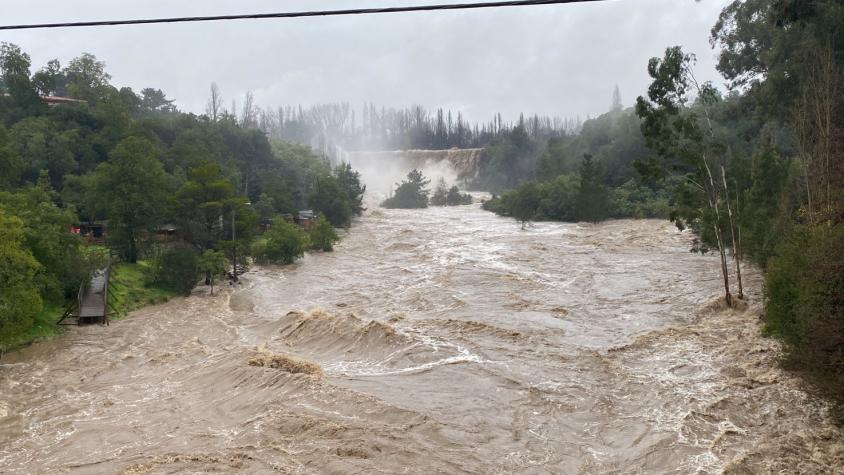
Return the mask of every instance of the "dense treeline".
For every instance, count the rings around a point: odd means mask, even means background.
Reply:
[[[438,108],[435,112],[420,106],[402,108],[379,108],[372,104],[365,104],[359,110],[346,103],[332,103],[315,105],[306,108],[289,106],[261,109],[255,106],[251,94],[247,94],[238,120],[244,127],[261,129],[271,137],[290,142],[308,145],[337,160],[342,159],[342,150],[376,150],[474,148],[482,147],[507,134],[520,124],[529,136],[536,140],[573,134],[581,129],[580,118],[570,119],[543,116],[521,117],[517,123],[505,121],[499,113],[484,123],[470,122],[461,113]],[[213,84],[208,116],[223,111],[221,93]]]
[[[523,222],[532,220],[597,221],[611,217],[668,217],[669,211],[666,184],[639,174],[637,164],[650,163],[655,153],[648,149],[640,129],[640,121],[632,109],[622,110],[619,102],[610,112],[585,122],[579,134],[552,138],[544,142],[532,139],[518,126],[506,136],[495,142],[484,151],[478,179],[474,185],[492,191],[508,190],[486,203],[485,208],[503,215],[515,217]]]
[[[311,207],[321,217],[301,241],[304,247],[330,250],[337,237],[332,226],[346,226],[362,209],[363,188],[358,173],[345,164],[332,169],[328,161],[305,146],[276,141],[271,143],[263,132],[242,126],[232,115],[197,116],[178,112],[162,91],[148,88],[137,94],[129,88],[112,87],[103,63],[87,53],[62,66],[54,60],[32,75],[30,57],[13,44],[0,44],[0,227],[4,236],[0,240],[0,347],[22,334],[45,303],[59,305],[76,294],[77,287],[93,268],[102,265],[102,257],[70,231],[73,226],[86,222],[105,223],[107,245],[117,257],[129,263],[143,259],[151,262],[154,283],[187,292],[204,272],[209,284],[227,260],[240,262],[251,252],[261,224],[286,229],[278,217]],[[289,261],[284,251],[271,250],[269,259],[266,248],[279,240],[266,239],[260,256],[270,261]],[[157,234],[162,228],[175,229],[179,238],[163,246]],[[50,108],[42,97],[58,95],[72,98]]]

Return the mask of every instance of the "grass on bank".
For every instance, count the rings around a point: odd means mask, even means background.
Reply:
[[[118,263],[113,266],[110,281],[110,289],[109,303],[118,313],[109,318],[119,319],[131,312],[148,305],[163,303],[176,296],[178,292],[153,283],[153,269],[148,261],[140,261],[136,263]],[[65,309],[65,304],[45,302],[41,311],[35,315],[32,326],[17,338],[8,344],[7,348],[11,349],[24,347],[35,342],[49,340],[61,334],[67,328],[56,324]]]
[[[111,292],[109,298],[110,303],[117,312],[116,318],[120,318],[132,311],[148,305],[153,305],[163,303],[178,295],[177,291],[153,283],[153,270],[149,261],[140,261],[136,263],[118,263],[113,266],[110,282]]]

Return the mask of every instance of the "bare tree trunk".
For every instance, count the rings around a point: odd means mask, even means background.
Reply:
[[[725,167],[721,165],[721,171],[725,195],[725,201],[728,212],[733,249],[735,265],[736,267],[738,290],[738,295],[739,299],[744,299],[740,263],[739,249],[736,238],[736,226],[734,222],[729,197],[728,186],[726,178]]]
[[[812,166],[812,161],[811,152],[812,144],[810,120],[808,117],[809,101],[807,92],[805,91],[801,94],[801,99],[795,109],[794,119],[795,133],[799,150],[799,154],[804,176],[804,183],[806,188],[807,210],[809,224],[814,225],[815,213],[812,194],[812,184],[810,179]]]
[[[714,179],[707,161],[705,155],[703,157],[703,163],[708,176],[710,186],[708,196],[710,206],[715,212],[715,221],[713,225],[721,261],[722,274],[724,282],[725,292],[725,299],[728,306],[732,308],[732,297],[729,284],[729,279],[727,261],[720,226],[720,213],[718,203],[718,198],[717,189],[714,183]]]
[[[709,182],[709,187],[710,191],[708,194],[710,208],[714,209],[716,219],[714,225],[714,229],[721,260],[722,273],[724,281],[725,293],[725,299],[728,306],[732,308],[732,296],[730,291],[728,269],[725,249],[722,235],[720,222],[719,199],[717,188],[706,156],[706,151],[702,156],[702,160]],[[709,134],[712,140],[716,140],[710,116],[708,107],[703,100],[704,107],[703,108]],[[690,68],[687,72],[698,92],[699,96],[703,94],[703,90]]]
[[[216,122],[219,118],[222,107],[222,97],[220,93],[219,88],[215,82],[212,82],[211,87],[211,96],[208,103],[206,112],[207,112],[212,121]]]

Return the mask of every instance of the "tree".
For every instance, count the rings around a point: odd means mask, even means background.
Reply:
[[[68,81],[67,90],[70,95],[75,98],[92,102],[96,102],[104,97],[106,87],[109,86],[110,75],[105,72],[105,63],[97,60],[95,56],[89,53],[83,53],[82,55],[71,60],[65,68],[63,72]]]
[[[187,180],[183,183],[176,195],[180,210],[178,221],[183,231],[183,235],[202,249],[212,248],[223,232],[222,220],[226,203],[234,197],[234,187],[219,165],[209,163],[205,163],[190,169]]]
[[[352,211],[355,215],[360,216],[363,210],[362,202],[364,194],[366,190],[366,186],[361,183],[360,173],[354,170],[349,163],[343,162],[335,168],[334,175],[341,190],[345,192],[348,197]]]
[[[456,185],[453,185],[448,191],[446,198],[446,204],[449,206],[464,205],[472,203],[472,198],[470,194],[462,194]]]
[[[195,249],[190,247],[181,245],[170,249],[160,256],[159,274],[155,277],[157,282],[183,295],[189,295],[191,291],[195,286],[198,280],[199,272],[199,256]]]
[[[334,243],[340,239],[331,224],[323,215],[319,215],[313,226],[309,231],[309,235],[312,249],[323,250],[321,251],[327,252],[332,251]]]
[[[714,139],[712,132],[711,122],[706,105],[717,98],[717,91],[709,84],[699,84],[690,70],[695,57],[683,53],[680,46],[667,48],[663,59],[651,58],[647,69],[653,81],[648,89],[648,100],[641,96],[637,99],[636,112],[643,119],[642,130],[648,144],[667,160],[680,159],[681,165],[687,167],[686,178],[688,183],[701,192],[705,199],[705,204],[713,213],[700,213],[695,206],[687,207],[690,212],[684,215],[673,215],[681,228],[685,217],[698,230],[705,226],[710,226],[714,232],[715,243],[720,255],[726,302],[731,306],[732,302],[720,210],[722,194],[713,168],[718,156],[724,151]],[[698,101],[703,104],[704,117],[700,117],[694,110],[690,110],[688,106],[691,101],[689,94],[693,88],[698,94]]]
[[[99,165],[93,173],[92,194],[91,202],[96,206],[94,212],[109,218],[109,240],[127,261],[136,262],[139,256],[139,242],[142,231],[147,230],[158,224],[169,202],[170,181],[164,171],[158,158],[159,152],[153,143],[146,139],[137,137],[128,137],[120,142],[111,153],[108,161]]]
[[[598,222],[606,219],[609,213],[609,203],[607,191],[602,182],[599,170],[592,160],[592,156],[588,154],[584,154],[579,173],[580,178],[579,189],[576,200],[577,218],[583,220],[593,222]]]
[[[618,86],[616,85],[613,91],[612,100],[610,111],[613,112],[622,112],[623,106],[621,100],[620,92]]]
[[[421,171],[414,169],[407,174],[407,179],[400,184],[398,184],[393,197],[389,198],[382,203],[382,206],[386,208],[424,208],[428,206],[428,199],[429,191],[426,187],[430,184],[430,180],[424,177]]]
[[[433,194],[430,199],[430,204],[433,206],[446,206],[448,203],[448,188],[444,178],[440,177],[436,188]]]
[[[63,96],[66,92],[67,79],[62,71],[60,63],[57,59],[49,60],[47,65],[36,73],[32,75],[32,82],[39,94],[46,96],[55,95]]]
[[[536,211],[540,204],[540,190],[539,185],[533,182],[529,182],[519,189],[519,191],[512,196],[509,207],[512,216],[521,223],[521,228],[525,229],[526,225],[529,221],[533,220],[536,215]]]
[[[34,283],[36,273],[41,269],[40,265],[25,246],[23,227],[21,220],[14,216],[6,214],[4,210],[0,207],[0,268],[0,349],[8,344],[32,325],[33,317],[42,309],[42,300]]]
[[[149,88],[145,88],[141,90],[141,106],[146,110],[152,112],[175,112],[176,108],[173,104],[174,100],[168,100],[164,92],[159,89]]]
[[[216,82],[212,82],[210,88],[211,96],[206,107],[206,113],[213,122],[216,122],[222,116],[222,103],[223,99],[218,86]]]
[[[340,186],[338,179],[332,176],[324,176],[316,179],[314,186],[311,192],[308,196],[308,204],[312,207],[314,211],[323,214],[332,225],[341,226],[345,226],[349,224],[353,213],[353,207],[348,195]]]
[[[222,252],[210,249],[206,249],[198,260],[198,268],[201,272],[205,273],[207,277],[206,282],[210,287],[211,296],[215,293],[213,288],[215,277],[226,272],[227,260],[225,254]]]
[[[253,247],[253,255],[261,262],[281,264],[292,264],[297,259],[303,256],[305,251],[310,247],[310,241],[308,235],[298,227],[282,220],[276,220],[270,229],[264,235],[264,240],[256,243]]]
[[[70,209],[57,207],[58,196],[50,185],[44,171],[35,185],[16,192],[0,192],[0,207],[22,220],[26,247],[42,267],[35,278],[34,283],[40,294],[46,300],[52,302],[62,302],[65,296],[74,295],[81,281],[87,277],[89,270],[80,250],[80,238],[67,231],[77,222],[76,214]]]
[[[35,88],[30,79],[31,58],[16,45],[0,41],[0,93],[8,93],[8,97],[0,94],[0,108],[0,120],[4,119],[9,123],[24,117],[38,113],[43,108]]]

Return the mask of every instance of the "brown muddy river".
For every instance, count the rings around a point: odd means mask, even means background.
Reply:
[[[539,223],[523,231],[514,223],[471,206],[413,211],[372,210],[359,220],[333,253],[309,255],[295,266],[252,269],[237,290],[224,289],[212,298],[201,288],[193,296],[139,311],[111,325],[76,328],[56,341],[39,344],[0,360],[0,473],[609,473],[831,473],[842,468],[841,433],[830,424],[825,404],[805,394],[797,380],[776,368],[777,344],[759,336],[758,303],[745,312],[721,311],[710,304],[719,292],[718,258],[689,253],[689,238],[664,221],[617,221],[596,225]],[[319,364],[323,374],[291,373],[270,363],[274,355],[288,355]],[[752,303],[759,300],[759,276],[747,270]]]

